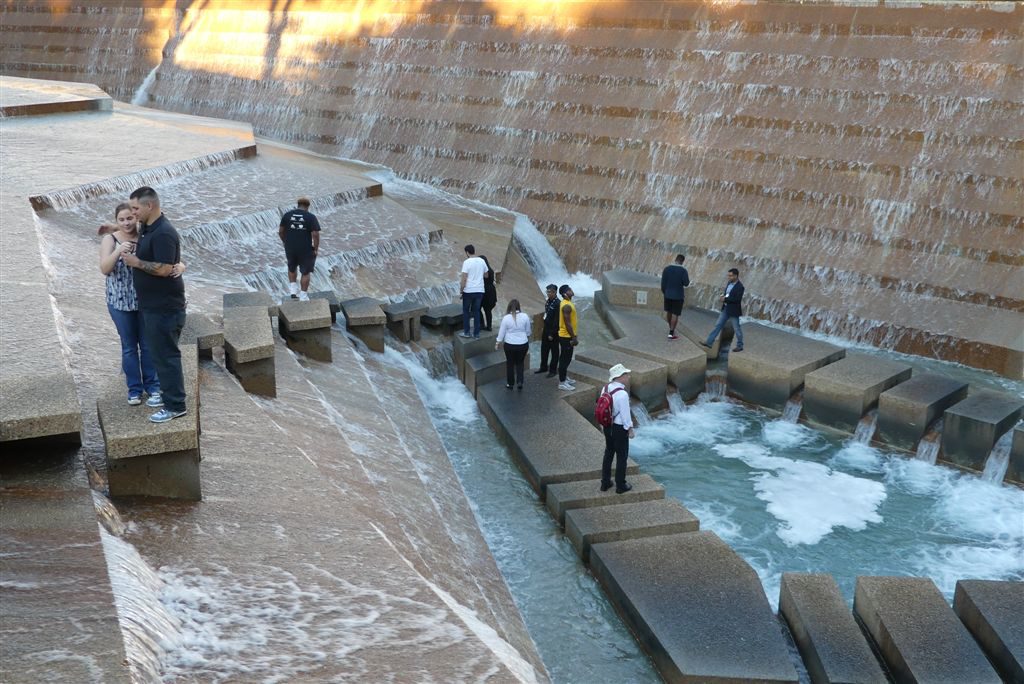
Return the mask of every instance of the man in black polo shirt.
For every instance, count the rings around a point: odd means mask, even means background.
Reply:
[[[135,290],[143,320],[143,332],[156,368],[161,388],[162,409],[149,417],[154,423],[163,423],[186,414],[185,391],[180,352],[178,342],[186,317],[186,307],[183,278],[175,277],[174,266],[181,260],[180,240],[177,232],[162,213],[157,192],[149,187],[140,187],[130,195],[129,203],[139,223],[139,238],[134,254],[123,254],[124,263],[133,268]],[[161,406],[158,400],[147,404],[154,407]]]
[[[279,227],[279,236],[284,244],[286,256],[289,282],[290,295],[292,299],[308,300],[308,290],[310,279],[318,253],[320,226],[317,217],[309,212],[310,200],[304,196],[297,200],[297,208],[287,212],[282,216]],[[296,268],[301,272],[301,292],[296,281]]]

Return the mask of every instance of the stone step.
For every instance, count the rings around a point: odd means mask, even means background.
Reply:
[[[632,631],[651,656],[664,680],[672,682],[753,681],[798,682],[780,625],[772,611],[758,577],[751,567],[711,531],[695,532],[593,544],[590,553],[591,569]]]
[[[478,391],[477,402],[491,426],[504,442],[529,483],[543,500],[548,485],[601,478],[601,463],[604,451],[604,436],[569,403],[568,392],[561,392],[554,381],[529,374],[523,392],[509,392],[501,382],[484,385]],[[586,397],[596,394],[596,388],[581,382],[577,391]],[[627,474],[639,473],[638,466],[630,462]]]
[[[0,109],[0,117],[36,116],[84,111],[112,110],[112,100],[109,95],[95,85],[85,84],[58,83],[37,79],[15,79],[0,75],[0,86],[4,93],[4,101]]]
[[[507,364],[504,351],[496,350],[491,352],[469,358],[465,363],[465,374],[464,383],[474,397],[478,396],[480,387],[490,383],[499,383],[504,387],[507,381],[506,368]],[[530,371],[530,356],[526,355],[524,362],[524,375]]]
[[[954,596],[953,609],[981,647],[1002,678],[1008,682],[1024,682],[1024,581],[961,580],[957,582]]]
[[[248,291],[249,292],[229,293],[223,294],[223,308],[225,315],[229,308],[264,306],[267,308],[268,315],[272,317],[276,316],[278,311],[278,305],[268,293]]]
[[[779,604],[779,613],[786,621],[813,682],[849,682],[886,684],[888,679],[850,611],[834,579],[829,574],[783,573],[781,582]]]
[[[322,299],[328,301],[332,325],[336,321],[337,313],[340,313],[340,302],[336,293],[332,290],[328,290],[324,291],[307,293],[310,299]]]
[[[620,338],[609,343],[607,348],[666,365],[668,382],[673,385],[685,401],[694,399],[703,391],[707,366],[707,354],[705,349],[698,346],[682,336],[676,340],[667,340],[667,333],[659,335],[659,326],[652,326],[643,333]],[[681,332],[677,326],[677,336]],[[634,368],[627,363],[627,367]]]
[[[631,370],[629,391],[631,395],[639,400],[651,411],[656,411],[665,407],[666,403],[668,373],[667,364],[650,359],[633,355],[618,349],[588,345],[577,349],[575,358],[606,371],[615,365],[621,363]],[[605,376],[607,382],[607,372]]]
[[[237,376],[246,391],[270,397],[276,397],[276,390],[274,360],[274,338],[267,306],[261,303],[255,306],[232,306],[224,309],[224,344],[226,367]]]
[[[969,682],[973,684],[996,683],[1000,680],[977,644],[930,579],[907,577],[874,577],[862,576],[857,578],[854,603],[854,611],[896,681],[919,682]]]
[[[860,354],[847,354],[845,357],[805,375],[803,408],[807,419],[811,422],[850,432],[854,431],[862,417],[871,409],[876,407],[881,393],[909,379],[912,373],[911,367],[906,364],[879,357]]]
[[[630,491],[621,494],[617,494],[614,487],[604,492],[600,490],[601,479],[575,481],[548,485],[545,500],[548,510],[560,525],[564,526],[567,511],[582,508],[602,507],[662,499],[666,496],[664,487],[648,475],[641,474],[626,480],[633,486]]]
[[[910,451],[914,450],[933,422],[948,408],[967,397],[968,383],[932,373],[920,373],[880,394],[878,408],[878,438],[889,445]]]
[[[380,353],[384,353],[384,332],[387,319],[381,307],[381,302],[371,297],[360,297],[340,302],[341,309],[345,316],[347,329],[354,334],[372,350]]]
[[[1015,425],[1024,413],[1024,397],[990,390],[982,390],[968,394],[967,398],[946,409],[943,415],[943,427],[939,460],[976,471],[983,471],[987,458],[998,439]]]
[[[406,300],[398,302],[392,302],[382,306],[386,316],[388,329],[403,342],[418,341],[421,337],[420,329],[422,316],[427,312],[429,307],[415,300]]]
[[[179,338],[179,344],[196,344],[200,358],[212,358],[212,348],[222,347],[224,343],[223,326],[210,318],[206,315],[197,313],[189,313],[186,317],[186,321]]]
[[[632,503],[621,503],[614,505],[570,509],[565,511],[565,533],[584,562],[589,562],[591,544],[697,531],[699,527],[699,520],[676,499],[667,497]],[[552,485],[559,488],[565,485]]]
[[[332,359],[331,350],[331,313],[329,301],[323,298],[311,299],[307,301],[287,300],[280,305],[278,311],[278,327],[280,336],[286,341],[288,347],[294,351],[305,355],[314,360],[330,363]]]
[[[494,351],[497,337],[497,331],[489,331],[481,330],[479,338],[466,338],[457,333],[453,337],[453,354],[458,378],[464,381],[466,371],[465,364],[467,359]]]

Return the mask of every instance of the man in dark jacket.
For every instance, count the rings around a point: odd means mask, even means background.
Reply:
[[[723,294],[719,297],[722,303],[721,312],[716,325],[704,344],[705,347],[710,347],[724,327],[727,320],[732,320],[736,344],[732,351],[737,352],[743,351],[743,337],[739,318],[743,315],[741,303],[744,292],[744,285],[740,282],[738,269],[730,268],[727,275],[727,282]]]
[[[665,267],[661,279],[661,289],[664,299],[664,309],[666,313],[666,318],[669,328],[668,339],[677,341],[676,328],[679,316],[683,307],[685,294],[684,290],[690,283],[687,269],[682,265],[686,257],[679,253],[675,258],[675,262]]]
[[[547,298],[543,315],[543,328],[541,334],[541,346],[540,367],[534,374],[547,373],[548,378],[556,377],[560,350],[558,341],[559,319],[559,300],[557,294],[557,286],[553,283],[546,286]]]

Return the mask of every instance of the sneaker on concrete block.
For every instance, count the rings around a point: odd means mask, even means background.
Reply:
[[[459,332],[461,333],[458,333],[458,337],[466,339],[468,339],[472,337],[472,335],[468,333],[463,332]]]
[[[567,382],[562,382],[558,384],[558,389],[566,391],[570,391],[574,389],[573,385],[572,385]]]
[[[292,298],[297,298],[300,290],[299,283],[289,283],[289,293]]]
[[[187,414],[187,410],[177,411],[172,411],[166,408],[164,408],[148,417],[150,421],[156,423],[164,423],[179,417],[185,416]]]
[[[127,402],[129,405],[134,406],[140,405],[142,402],[141,396],[137,395],[129,395]]]
[[[679,338],[676,334],[672,333],[670,333],[667,337],[667,339],[672,340],[678,340]]]
[[[146,405],[151,408],[161,408],[164,404],[161,394],[158,392],[150,395],[146,402]]]
[[[309,301],[309,297],[307,292],[305,291],[300,291],[298,297],[299,301]]]
[[[575,387],[576,385],[576,381],[572,378],[567,378],[565,382],[569,384],[570,386]]]

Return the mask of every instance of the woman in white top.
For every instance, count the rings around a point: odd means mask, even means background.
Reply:
[[[517,299],[512,299],[508,304],[507,313],[501,321],[496,343],[496,350],[503,342],[506,359],[507,389],[512,390],[514,381],[520,391],[523,387],[525,359],[529,350],[529,341],[531,334],[532,322],[529,316],[521,312],[519,303]]]

